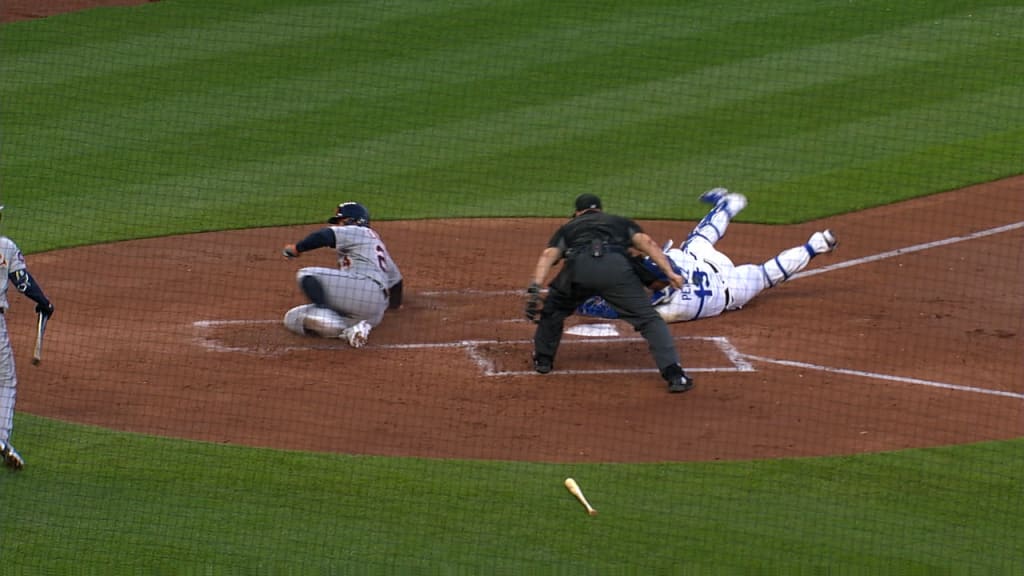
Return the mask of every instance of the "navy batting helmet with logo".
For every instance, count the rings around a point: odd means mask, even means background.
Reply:
[[[328,223],[333,224],[354,224],[360,226],[370,226],[370,215],[368,210],[363,206],[356,202],[345,202],[338,205],[335,215],[328,219]]]

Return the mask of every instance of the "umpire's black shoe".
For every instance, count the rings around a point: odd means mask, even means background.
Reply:
[[[678,393],[685,392],[693,388],[694,384],[693,380],[687,376],[679,364],[673,364],[661,370],[661,374],[667,383],[669,393]]]
[[[684,374],[682,375],[675,376],[668,381],[668,391],[671,393],[678,393],[685,392],[694,387],[694,381]]]
[[[552,371],[553,367],[553,360],[550,356],[538,355],[535,354],[533,358],[533,364],[535,371],[541,374],[546,374]]]

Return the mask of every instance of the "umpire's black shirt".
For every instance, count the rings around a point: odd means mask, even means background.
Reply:
[[[575,250],[585,250],[589,248],[593,241],[601,241],[624,252],[626,248],[632,246],[632,238],[636,233],[643,232],[642,228],[630,219],[596,210],[591,210],[583,213],[575,217],[558,229],[550,239],[548,246],[559,248],[567,259]]]

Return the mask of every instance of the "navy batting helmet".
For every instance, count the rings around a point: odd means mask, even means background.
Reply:
[[[333,224],[354,224],[360,226],[370,226],[370,215],[368,210],[362,205],[356,202],[345,202],[338,205],[335,215],[328,219],[328,223]]]

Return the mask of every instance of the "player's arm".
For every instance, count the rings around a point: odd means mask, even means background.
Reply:
[[[11,284],[15,286],[17,290],[36,302],[36,311],[47,316],[52,315],[54,308],[52,304],[46,296],[40,286],[26,269],[22,269],[8,273]]]
[[[336,246],[336,238],[333,230],[329,227],[325,227],[309,235],[295,244],[289,244],[285,246],[282,252],[287,258],[295,258],[301,253],[320,248]]]
[[[403,281],[401,279],[388,290],[389,300],[388,308],[393,310],[401,307],[403,294]]]
[[[652,260],[665,275],[672,286],[676,288],[681,288],[685,280],[674,270],[669,262],[667,257],[649,235],[643,232],[635,232],[631,238],[634,247],[642,252]]]
[[[555,264],[561,259],[563,253],[562,249],[556,246],[549,246],[541,254],[537,262],[533,278],[532,283],[538,286],[543,285]]]
[[[556,243],[554,245],[550,245],[543,251],[538,259],[533,277],[527,291],[527,300],[525,314],[528,320],[532,322],[538,322],[541,312],[540,288],[549,275],[553,267],[561,258],[564,252],[560,244]]]

